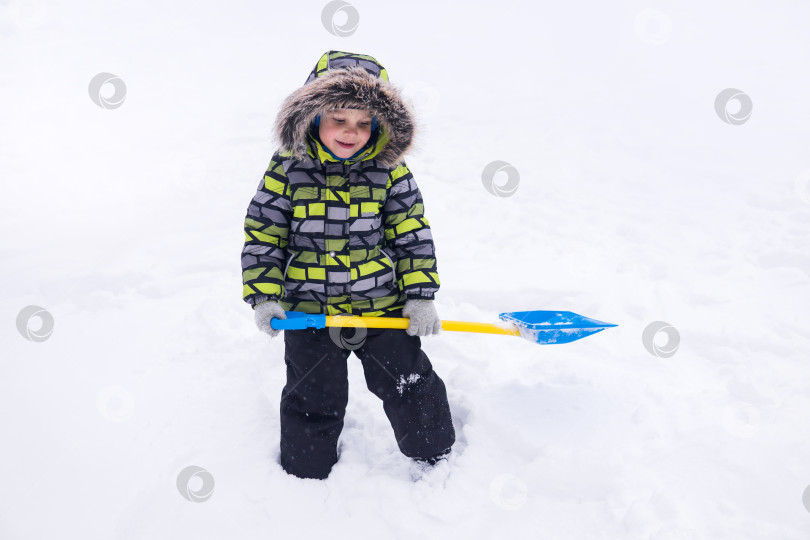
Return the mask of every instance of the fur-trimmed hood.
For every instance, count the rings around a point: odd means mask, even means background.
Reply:
[[[372,157],[385,167],[394,167],[402,162],[405,154],[412,148],[416,129],[415,116],[410,106],[403,98],[400,91],[389,83],[386,70],[373,57],[338,51],[329,51],[323,55],[303,86],[288,96],[284,101],[275,122],[275,136],[282,152],[291,151],[295,159],[302,159],[307,155],[308,133],[316,116],[323,116],[329,108],[366,108],[380,123],[379,134],[372,133],[370,143],[378,138],[385,145]]]

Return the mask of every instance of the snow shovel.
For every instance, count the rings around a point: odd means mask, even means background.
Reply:
[[[505,323],[497,324],[442,320],[442,330],[497,334],[518,336],[539,344],[555,344],[568,343],[617,325],[596,320],[568,311],[524,311],[518,312],[500,313],[499,318]],[[343,315],[331,316],[291,311],[285,311],[287,320],[272,318],[271,327],[275,329],[293,330],[310,328],[339,327],[408,329],[409,318]]]

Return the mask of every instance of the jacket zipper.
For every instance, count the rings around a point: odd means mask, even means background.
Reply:
[[[394,263],[392,259],[382,247],[380,250],[383,255],[387,258],[391,267],[393,274],[393,281],[395,284],[397,283],[396,270]]]
[[[290,257],[288,261],[284,270],[283,276],[282,280],[286,281],[286,275],[289,267],[293,260],[297,254],[293,253]]]

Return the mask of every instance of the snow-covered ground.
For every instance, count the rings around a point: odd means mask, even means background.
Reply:
[[[810,6],[805,2],[542,2],[354,2],[334,15],[338,28],[359,15],[358,27],[336,36],[322,23],[327,2],[164,2],[0,0],[0,341],[0,539],[508,538],[690,540],[807,539],[810,533],[810,238]],[[442,319],[495,322],[500,311],[567,310],[620,325],[572,344],[540,346],[518,338],[445,332],[422,343],[448,390],[458,438],[449,461],[414,481],[415,468],[399,452],[379,401],[366,389],[358,359],[350,358],[350,399],[339,461],[327,481],[296,480],[278,466],[279,397],[284,383],[283,342],[260,333],[241,295],[240,256],[244,213],[273,151],[270,128],[282,99],[301,85],[320,55],[331,49],[374,55],[413,101],[421,120],[418,146],[407,160],[422,191],[436,243],[442,287],[436,302]],[[509,198],[490,195],[481,181],[485,165],[497,159],[511,164],[519,173],[519,188]],[[90,80],[106,71],[126,84],[122,106],[107,110],[90,99]],[[745,93],[753,107],[751,117],[736,126],[720,119],[715,98],[729,87]],[[24,340],[15,321],[32,304],[53,316],[53,333],[43,341]],[[680,343],[674,355],[651,355],[641,335],[658,320],[676,328]],[[195,504],[182,496],[178,484],[195,492],[211,487],[210,498]],[[733,115],[746,105],[744,96],[724,108]],[[652,342],[668,349],[663,330]]]

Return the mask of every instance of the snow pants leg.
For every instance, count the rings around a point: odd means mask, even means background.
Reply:
[[[282,393],[281,408],[281,465],[289,473],[304,478],[326,478],[337,460],[337,442],[342,429],[348,397],[347,359],[352,351],[341,346],[330,335],[329,328],[284,331],[287,382]],[[418,336],[410,336],[403,330],[368,328],[361,346],[353,350],[361,361],[368,388],[382,400],[385,413],[391,423],[397,443],[403,454],[413,458],[429,458],[442,453],[454,445],[455,436],[444,383],[434,371]],[[353,338],[355,329],[347,328],[342,330],[344,337]]]

